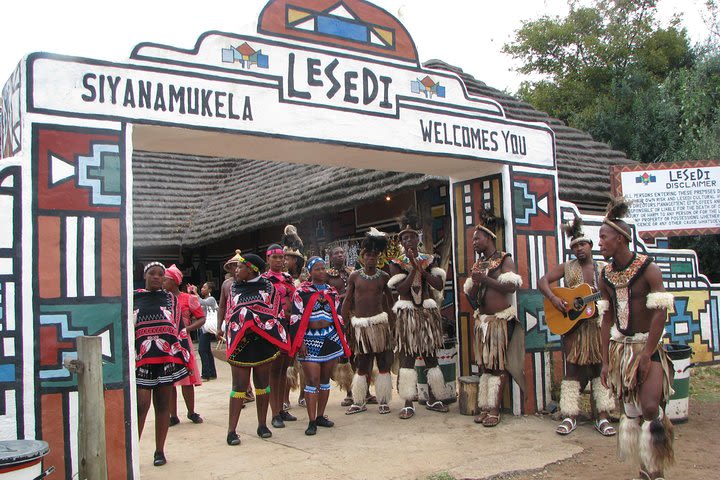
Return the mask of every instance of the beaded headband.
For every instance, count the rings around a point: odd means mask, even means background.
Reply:
[[[151,268],[155,267],[159,267],[163,270],[163,274],[165,272],[166,268],[163,264],[159,262],[154,261],[149,263],[144,267],[143,275],[145,275]]]

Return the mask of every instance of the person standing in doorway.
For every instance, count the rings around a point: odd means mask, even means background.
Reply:
[[[205,322],[205,315],[196,296],[184,292],[180,292],[179,287],[182,282],[183,274],[174,264],[165,270],[164,285],[165,290],[176,296],[181,309],[182,319],[182,328],[180,332],[180,340],[188,350],[190,355],[189,368],[191,372],[189,376],[175,383],[175,386],[180,386],[187,409],[187,418],[197,424],[203,423],[203,419],[195,410],[195,402],[194,387],[202,384],[201,376],[197,363],[192,342],[189,333],[202,327]],[[177,391],[173,388],[170,406],[170,426],[177,425],[180,421],[177,415]]]

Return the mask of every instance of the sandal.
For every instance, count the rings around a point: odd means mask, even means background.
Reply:
[[[378,400],[377,400],[376,396],[372,395],[368,395],[366,398],[366,404],[378,404]]]
[[[235,432],[228,432],[226,441],[228,445],[233,446],[235,446],[240,445],[241,441],[237,433]]]
[[[350,415],[367,411],[367,409],[366,405],[359,405],[353,404],[347,409],[345,413],[346,415]]]
[[[391,411],[389,405],[385,404],[381,404],[378,406],[378,410],[380,414],[387,414],[391,413]]]
[[[189,414],[188,413],[187,418],[191,420],[193,423],[197,424],[201,424],[203,423],[203,419],[202,418],[198,413],[194,412],[195,413]]]
[[[306,405],[305,398],[302,398],[298,400],[298,405],[302,407],[306,407]]]
[[[157,450],[154,454],[154,456],[153,465],[157,467],[157,466],[161,466],[166,464],[167,462],[163,452],[158,452]]]
[[[595,422],[594,428],[602,435],[608,437],[616,435],[616,430],[610,423],[607,419],[600,419]]]
[[[500,416],[499,414],[495,415],[488,413],[482,423],[483,427],[493,427],[497,426],[500,422]]]
[[[437,400],[437,401],[430,403],[428,402],[426,405],[426,409],[429,410],[442,413],[446,413],[449,412],[449,407],[445,405],[442,401]]]
[[[341,403],[340,405],[343,407],[348,407],[352,405],[353,404],[353,400],[352,397],[345,397]]]
[[[568,418],[563,419],[556,429],[556,433],[560,435],[567,435],[574,431],[577,427],[576,420],[570,417],[566,417]]]
[[[403,407],[400,411],[399,418],[402,419],[409,419],[413,417],[415,413],[415,408],[411,406],[409,407]]]
[[[488,411],[484,410],[480,412],[480,414],[474,417],[474,423],[481,424],[482,424],[485,419],[489,413]]]
[[[264,425],[260,426],[259,425],[256,431],[258,437],[264,439],[272,437],[272,432]]]
[[[180,419],[176,416],[170,416],[169,425],[171,427],[176,425],[180,423]]]
[[[318,416],[315,421],[316,425],[316,426],[328,428],[332,428],[334,426],[334,422],[330,420],[329,420],[327,416]]]

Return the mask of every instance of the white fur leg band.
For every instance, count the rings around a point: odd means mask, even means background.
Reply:
[[[615,407],[615,402],[609,389],[603,386],[600,378],[598,377],[592,379],[592,393],[597,411],[602,413],[611,412]]]
[[[390,373],[378,373],[375,382],[375,391],[379,404],[384,405],[389,404],[392,398],[392,379]]]
[[[647,309],[666,309],[670,311],[674,308],[674,297],[672,293],[666,292],[652,292],[647,295],[646,304]]]
[[[617,458],[621,461],[636,463],[639,461],[639,450],[638,445],[640,430],[640,417],[630,418],[623,414],[620,420],[618,436],[617,451]]]
[[[576,417],[580,412],[579,401],[580,403],[580,382],[573,380],[564,380],[561,382],[560,403],[560,411],[564,417]]]
[[[364,405],[366,397],[368,385],[367,377],[356,373],[353,378],[351,386],[351,390],[353,399],[353,403],[357,405]]]
[[[497,281],[501,284],[511,284],[517,287],[521,287],[523,283],[522,278],[519,274],[512,272],[506,272],[498,275]]]
[[[439,366],[431,368],[427,371],[428,386],[437,400],[446,400],[451,398],[453,393],[448,388],[441,370]]]
[[[416,370],[413,368],[400,368],[398,375],[398,394],[400,398],[406,401],[414,401],[417,395],[417,382],[418,378]]]
[[[491,375],[486,373],[480,376],[478,390],[477,405],[481,410],[485,410],[489,408],[487,396],[488,390],[488,382]]]
[[[489,409],[493,409],[499,407],[498,397],[500,393],[501,377],[494,375],[490,375],[488,380],[487,401],[487,405]]]

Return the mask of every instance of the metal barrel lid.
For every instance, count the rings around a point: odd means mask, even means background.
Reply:
[[[27,462],[43,456],[49,452],[49,446],[47,442],[38,440],[9,440],[5,441],[0,441],[0,466],[7,466]]]

